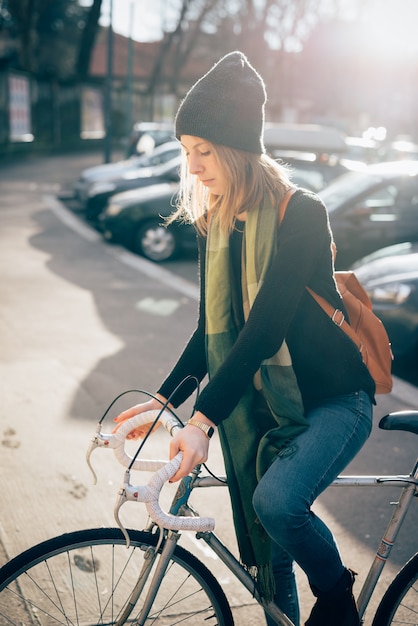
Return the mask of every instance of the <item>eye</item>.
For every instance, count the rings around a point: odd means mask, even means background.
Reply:
[[[208,151],[202,152],[200,152],[200,155],[203,157],[209,156],[211,153],[209,149]]]

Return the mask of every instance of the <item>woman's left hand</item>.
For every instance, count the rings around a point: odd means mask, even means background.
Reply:
[[[208,457],[209,443],[209,439],[205,433],[195,426],[186,424],[184,428],[177,432],[173,438],[170,445],[170,459],[174,458],[180,450],[183,452],[183,460],[176,474],[171,478],[170,482],[175,482],[179,480],[190,473],[196,465],[206,462]]]

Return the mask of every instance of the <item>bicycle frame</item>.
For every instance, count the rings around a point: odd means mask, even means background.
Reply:
[[[391,487],[395,486],[402,489],[400,497],[393,511],[392,515],[385,532],[381,539],[380,543],[368,573],[357,600],[359,616],[363,617],[371,597],[377,584],[381,573],[389,557],[399,531],[402,525],[414,496],[418,495],[418,459],[413,469],[409,476],[383,476],[379,477],[373,476],[342,476],[336,479],[331,485],[341,487],[346,486],[369,487]]]
[[[341,476],[334,480],[331,486],[338,487],[397,487],[402,489],[401,494],[378,548],[358,598],[358,608],[360,619],[362,619],[390,553],[414,496],[418,496],[418,458],[411,473],[404,476]],[[287,618],[273,602],[267,603],[260,597],[254,583],[253,579],[229,550],[212,531],[196,533],[196,537],[203,540],[233,574],[255,598],[267,613],[279,624],[286,626],[293,626],[292,622]],[[170,514],[177,515],[181,512],[196,515],[196,511],[188,504],[189,497],[194,489],[227,485],[226,479],[209,476],[199,477],[200,467],[197,467],[191,475],[182,479],[174,497],[170,510]]]

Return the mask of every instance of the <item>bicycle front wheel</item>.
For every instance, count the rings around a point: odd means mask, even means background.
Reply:
[[[399,625],[406,626],[411,625],[416,626],[418,623],[418,553],[408,561],[400,571],[387,590],[378,608],[373,622],[373,626],[394,626]]]
[[[53,538],[31,548],[16,557],[0,569],[0,625],[51,626],[60,624],[89,626],[125,624],[171,626],[181,623],[196,626],[233,626],[232,614],[224,593],[217,581],[205,565],[178,545],[169,563],[147,619],[139,623],[138,618],[151,579],[150,575],[139,598],[134,600],[132,611],[126,608],[133,599],[133,590],[151,550],[157,545],[158,535],[148,532],[129,530],[131,544],[128,550],[122,532],[116,528],[102,528],[78,531]],[[130,615],[122,622],[121,615]]]

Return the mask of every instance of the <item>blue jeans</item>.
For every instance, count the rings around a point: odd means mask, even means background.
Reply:
[[[370,435],[372,424],[372,404],[367,394],[361,391],[333,398],[308,413],[309,428],[296,439],[283,454],[275,460],[260,481],[254,493],[253,502],[255,510],[263,526],[273,540],[273,568],[276,581],[276,602],[295,624],[299,624],[299,605],[293,567],[293,562],[297,563],[307,575],[310,585],[320,591],[326,592],[334,587],[343,575],[345,568],[332,533],[311,509],[312,503],[344,469],[356,455]]]

